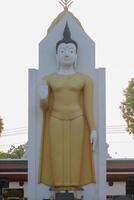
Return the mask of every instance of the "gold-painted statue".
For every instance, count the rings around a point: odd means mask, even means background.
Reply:
[[[44,82],[44,97],[41,101],[41,107],[43,111],[43,127],[41,143],[41,156],[40,160],[39,177],[39,182],[46,185],[51,186],[58,190],[69,189],[77,189],[84,185],[95,182],[95,177],[93,160],[92,151],[94,150],[96,142],[96,138],[95,125],[93,113],[93,83],[90,77],[81,73],[77,72],[76,62],[77,58],[77,54],[78,46],[76,42],[71,39],[71,34],[67,23],[63,35],[63,39],[57,42],[56,47],[56,55],[59,68],[57,73],[49,74],[43,78]]]

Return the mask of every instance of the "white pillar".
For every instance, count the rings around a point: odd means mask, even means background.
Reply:
[[[28,107],[29,105],[28,112],[28,199],[31,200],[36,200],[36,161],[35,157],[36,153],[36,143],[35,138],[37,121],[36,116],[36,102],[37,93],[36,95],[37,89],[36,91],[37,79],[37,70],[35,69],[30,69],[29,72],[29,94]]]
[[[106,100],[105,87],[105,70],[104,68],[101,68],[97,69],[97,105],[97,114],[98,112],[97,119],[98,117],[97,121],[98,139],[98,155],[99,153],[98,158],[99,159],[98,166],[99,170],[98,177],[98,189],[99,200],[105,200],[106,198],[106,105],[105,98]]]

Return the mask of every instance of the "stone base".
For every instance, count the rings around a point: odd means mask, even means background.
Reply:
[[[75,197],[73,192],[67,192],[69,191],[65,192],[56,192],[54,197],[52,197],[48,199],[42,199],[45,200],[82,200],[82,198],[79,198],[79,199]]]
[[[66,192],[62,193],[58,192],[57,194],[56,192],[55,199],[56,200],[74,200],[74,194],[69,192]]]
[[[49,198],[45,199],[42,200],[56,200],[58,199],[54,199],[50,198],[48,199]],[[79,199],[75,198],[72,200],[81,200],[83,199]],[[71,199],[66,199],[62,198],[62,200],[69,200]]]

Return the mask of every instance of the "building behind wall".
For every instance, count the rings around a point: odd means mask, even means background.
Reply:
[[[129,200],[134,199],[134,159],[108,159],[107,162],[107,198],[110,200],[110,199],[115,200],[123,200],[124,196],[127,200],[126,194],[127,195]],[[22,189],[19,191],[23,191],[24,195],[23,195],[26,199],[27,197],[27,184],[28,178],[27,180],[28,174],[28,163],[27,159],[10,159],[2,160],[1,158],[0,163],[0,180],[5,180],[9,181],[9,188],[13,191],[16,189]],[[2,193],[3,192],[8,189],[2,189]]]

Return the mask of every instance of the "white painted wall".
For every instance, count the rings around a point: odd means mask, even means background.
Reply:
[[[107,182],[106,188],[107,194],[108,195],[112,195],[110,196],[115,195],[126,195],[126,182],[113,182],[113,186],[109,186]]]
[[[26,182],[25,181],[23,186],[21,186],[20,187],[19,182],[10,182],[9,184],[9,188],[13,189],[11,188],[18,188],[16,189],[20,188],[19,189],[23,188],[24,190],[24,197],[28,197],[28,183]]]
[[[112,196],[113,194],[113,196],[116,195],[126,195],[126,182],[114,182],[113,186],[109,186],[108,182],[107,184],[106,182],[106,195]],[[24,188],[24,197],[28,197],[28,183],[26,182],[24,182],[24,186],[21,187],[19,184],[19,182],[10,182],[9,187],[10,188]]]

